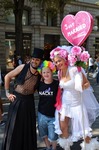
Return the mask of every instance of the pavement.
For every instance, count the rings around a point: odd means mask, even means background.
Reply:
[[[4,111],[3,115],[3,119],[6,123],[8,110],[9,108],[9,104],[10,104],[5,95],[4,87],[2,86],[1,85],[0,91],[0,95],[2,99]],[[92,78],[92,74],[90,74],[88,78],[92,87],[94,91],[94,94],[98,102],[99,102],[99,85],[96,85],[96,81],[95,78]],[[98,117],[92,126],[93,131],[92,134],[93,132],[93,137],[98,137],[99,139],[99,117]],[[43,150],[45,146],[44,143],[40,137],[39,138],[38,129],[37,132],[37,140],[38,150]],[[1,126],[0,127],[0,150],[1,150],[1,145],[3,137],[5,125]],[[80,146],[78,145],[82,142],[80,141],[76,143],[74,143],[74,144],[71,148],[71,150],[81,150]],[[36,112],[36,116],[37,114],[38,98],[38,94],[36,93],[35,93],[35,100]],[[63,149],[58,146],[57,147],[57,150],[61,150]],[[13,82],[11,83],[11,87],[12,89],[9,90],[13,90]]]

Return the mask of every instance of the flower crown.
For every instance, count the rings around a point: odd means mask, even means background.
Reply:
[[[64,48],[66,47],[61,47],[59,46],[57,47],[50,52],[50,59],[53,60],[55,56],[58,56],[58,54],[60,58],[61,57],[66,60],[68,57],[68,53],[66,49]]]
[[[50,57],[52,60],[53,62],[54,57],[57,56],[61,57],[66,60],[67,60],[70,66],[74,66],[86,68],[86,63],[88,60],[90,56],[91,55],[87,52],[89,51],[86,51],[84,47],[80,46],[82,47],[76,46],[70,46],[72,47],[68,46],[59,46],[57,47],[50,52]]]
[[[46,61],[43,61],[39,67],[37,68],[39,69],[37,69],[40,74],[41,74],[42,68],[48,67],[48,69],[49,67],[53,74],[54,73],[56,72],[56,68],[54,64],[50,61],[44,60]]]

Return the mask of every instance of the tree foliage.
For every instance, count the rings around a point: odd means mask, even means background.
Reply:
[[[22,32],[23,34],[22,18],[24,7],[24,1],[26,0],[0,0],[0,7],[2,10],[4,14],[5,15],[9,13],[12,7],[13,11],[13,12],[15,16],[15,46],[17,53],[18,54],[22,56],[23,50],[23,41]],[[50,11],[54,13],[52,14],[59,12],[61,13],[59,14],[63,14],[64,6],[67,4],[65,3],[70,3],[72,1],[76,1],[74,0],[28,0],[26,1],[30,1],[34,3],[35,2],[39,4],[40,9],[41,9],[46,12],[46,11]]]
[[[41,8],[45,10],[46,11],[51,10],[55,10],[53,11],[58,12],[62,9],[64,9],[64,5],[65,7],[66,3],[70,3],[72,1],[77,1],[75,0],[30,0],[30,1],[39,3]]]
[[[13,3],[12,5],[12,1],[8,0],[0,0],[0,8],[4,8],[6,12],[6,8],[7,10],[12,7]]]
[[[65,3],[72,1],[70,0],[31,0],[31,1],[43,4],[45,8],[45,9],[52,8],[56,9],[57,10],[60,6],[62,4],[67,4]]]
[[[0,8],[2,11],[3,16],[1,17],[5,16],[10,13],[11,8],[13,8],[13,4],[11,0],[0,0]]]

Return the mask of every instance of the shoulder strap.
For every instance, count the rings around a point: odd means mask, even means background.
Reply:
[[[26,64],[23,68],[19,75],[17,76],[16,81],[17,86],[19,84],[20,85],[24,84],[26,74],[30,65],[31,64]]]

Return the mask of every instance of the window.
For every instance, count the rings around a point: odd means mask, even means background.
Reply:
[[[13,59],[15,47],[15,40],[13,39],[7,39],[5,40],[6,54],[6,64],[7,68],[13,68]]]
[[[99,37],[95,38],[95,45],[94,43],[95,49],[95,58],[96,56],[96,59],[99,54],[99,38],[97,38]]]
[[[13,60],[15,48],[15,33],[6,33],[5,37],[5,41],[6,53],[6,64],[7,68],[11,68],[12,70],[13,66]],[[30,55],[31,51],[31,34],[28,33],[24,33],[23,36],[23,57],[27,56],[25,55]]]
[[[57,14],[54,14],[50,11],[48,11],[47,14],[47,26],[57,26]]]
[[[23,12],[22,23],[24,25],[29,25],[29,11],[28,10],[24,10]],[[15,24],[15,17],[13,11],[14,10],[11,10],[9,15],[7,15],[6,19],[6,23],[13,24]]]
[[[24,25],[28,25],[29,23],[29,12],[26,10],[23,11],[22,24]]]
[[[97,26],[99,30],[99,16],[96,17],[97,21]]]
[[[45,34],[44,37],[44,59],[46,60],[50,60],[50,51],[58,45],[60,45],[60,35],[51,35]]]
[[[14,15],[13,10],[11,10],[9,15],[6,16],[6,23],[13,24],[15,24],[15,19]]]

